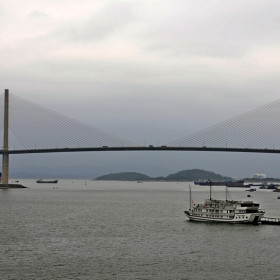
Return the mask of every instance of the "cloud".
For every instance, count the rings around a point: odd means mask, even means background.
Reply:
[[[279,98],[280,54],[279,56],[280,21],[279,13],[280,2],[275,0],[162,0],[158,1],[144,0],[139,1],[93,0],[28,0],[24,1],[10,0],[0,6],[0,20],[2,37],[0,47],[0,82],[3,88],[9,88],[11,93],[124,138],[140,143],[163,144],[250,110]],[[200,162],[196,153],[188,163],[191,169],[196,161],[197,167],[204,166],[204,153]],[[169,153],[164,160],[157,161],[156,165],[167,164],[177,162],[178,154],[170,161]],[[216,161],[221,163],[219,169],[224,165],[226,155],[219,160],[214,160],[211,153],[207,169]],[[239,166],[240,158],[236,154],[235,165],[231,160],[228,168]],[[180,170],[187,158],[185,154],[181,154],[182,159],[176,171]],[[272,161],[274,166],[279,166]]]
[[[118,31],[123,33],[127,25],[132,23],[136,16],[133,10],[133,6],[127,2],[121,1],[116,1],[108,4],[102,7],[93,13],[88,19],[84,20],[80,20],[73,23],[66,23],[64,27],[58,28],[60,29],[54,31],[54,36],[58,38],[62,38],[68,41],[73,42],[93,42],[105,39],[106,38]]]
[[[197,103],[203,111],[210,103],[213,108],[222,107],[217,112],[237,112],[245,112],[248,101],[252,107],[260,105],[277,98],[279,67],[279,47],[278,38],[280,24],[277,13],[279,6],[278,1],[200,1],[165,0],[159,1],[80,1],[42,1],[38,2],[31,0],[19,6],[14,15],[13,22],[7,29],[3,28],[5,36],[0,47],[1,51],[0,55],[3,66],[0,70],[0,79],[27,92],[31,92],[33,87],[53,94],[53,89],[61,88],[58,97],[63,99],[68,94],[68,102],[75,102],[75,93],[81,86],[84,90],[83,94],[88,95],[96,88],[95,97],[116,101],[117,97],[123,102],[122,109],[126,104],[130,106],[136,99],[139,105],[139,120],[141,117],[141,107],[146,105],[141,100],[152,100],[155,106],[148,106],[145,115],[150,116],[147,110],[163,110],[168,113],[174,124],[180,117],[182,104],[195,108]]]
[[[280,20],[277,12],[280,7],[279,1],[250,1],[187,1],[185,5],[180,1],[175,1],[169,13],[165,14],[156,21],[146,33],[147,43],[146,45],[147,51],[162,51],[177,56],[183,56],[238,57],[242,57],[247,54],[255,48],[270,44],[279,43],[279,28]]]
[[[28,17],[29,19],[35,21],[33,20],[38,21],[45,20],[49,19],[49,17],[46,13],[36,10],[34,11],[32,11],[29,15]]]

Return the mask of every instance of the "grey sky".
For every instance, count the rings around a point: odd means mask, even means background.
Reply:
[[[1,35],[0,54],[1,58],[0,75],[2,89],[9,88],[12,93],[33,102],[124,138],[142,144],[146,141],[152,144],[164,144],[257,107],[278,99],[280,60],[279,50],[280,40],[280,1],[276,0],[192,0],[125,1],[61,0],[10,0],[0,2],[0,21]]]

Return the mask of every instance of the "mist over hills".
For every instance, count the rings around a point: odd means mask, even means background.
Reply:
[[[10,178],[17,179],[39,178],[54,179],[92,179],[106,174],[122,172],[137,172],[152,177],[164,177],[182,170],[199,169],[210,170],[218,174],[226,175],[235,179],[250,178],[256,173],[264,173],[269,177],[277,178],[279,174],[278,167],[280,163],[280,157],[275,154],[245,154],[239,153],[189,152],[184,153],[172,152],[94,152],[89,153],[37,154],[13,155],[10,156]]]
[[[142,173],[136,172],[121,172],[111,173],[104,175],[96,177],[95,180],[108,180],[131,181],[193,181],[199,179],[225,180],[232,180],[232,178],[227,176],[223,176],[214,172],[201,169],[191,169],[189,170],[184,170],[164,176],[154,177],[146,175]],[[84,179],[86,178],[93,179],[95,178],[89,178],[88,175],[89,169],[88,171],[86,167],[81,170],[84,172],[79,172],[79,177],[73,169],[73,173],[67,171],[67,170],[56,172],[47,172],[49,173],[41,172],[33,172],[35,173],[27,172],[19,172],[10,174],[10,178],[31,179],[45,178],[46,179]]]
[[[33,179],[43,178],[48,179],[94,179],[105,174],[124,172],[135,172],[136,169],[140,173],[147,173],[150,175],[152,169],[154,174],[169,174],[173,171],[167,168],[158,166],[151,165],[133,164],[122,163],[118,164],[111,164],[98,166],[90,165],[85,165],[69,166],[65,165],[57,167],[56,165],[52,166],[50,165],[46,166],[42,165],[34,166],[26,166],[21,167],[11,168],[10,174],[10,178]]]

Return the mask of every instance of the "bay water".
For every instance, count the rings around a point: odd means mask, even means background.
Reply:
[[[195,203],[202,203],[209,195],[209,186],[195,186],[187,182],[118,182],[71,180],[59,180],[57,184],[36,184],[35,180],[19,180],[28,189],[0,190],[0,279],[7,280],[16,279],[43,280],[54,279],[199,279],[280,279],[278,259],[280,248],[279,236],[280,226],[274,225],[238,225],[189,222],[183,211],[189,209],[189,184],[192,185],[192,195]],[[248,193],[244,189],[230,188],[230,198],[236,200],[253,200],[259,203],[269,217],[280,217],[280,202],[277,198],[278,194],[269,190],[258,189],[247,198]],[[214,187],[213,196],[219,199],[225,199],[225,187]]]

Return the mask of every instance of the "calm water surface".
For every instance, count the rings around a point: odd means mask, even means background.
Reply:
[[[0,279],[37,279],[194,279],[280,279],[278,261],[280,248],[279,237],[280,226],[266,225],[234,225],[188,222],[183,212],[188,206],[188,183],[164,183],[108,182],[88,181],[74,180],[59,180],[58,185],[37,185],[34,180],[20,180],[20,182],[30,188],[22,190],[0,190],[1,227],[0,236]],[[252,194],[252,198],[261,204],[266,211],[266,216],[280,217],[280,201],[277,194],[267,190],[259,190]],[[206,186],[192,188],[194,202],[202,202],[209,194]],[[238,189],[230,189],[231,199],[247,199],[248,192]],[[214,194],[216,198],[224,199],[224,187],[216,187]]]

